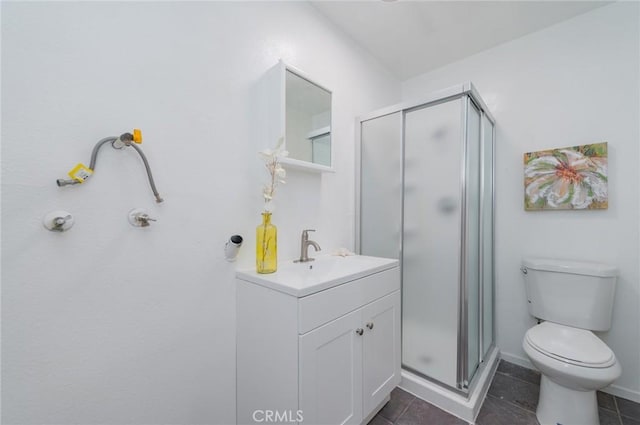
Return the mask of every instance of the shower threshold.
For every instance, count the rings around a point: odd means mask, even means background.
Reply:
[[[483,403],[496,371],[499,361],[499,349],[494,346],[487,355],[486,360],[477,372],[474,378],[468,395],[463,395],[417,375],[408,370],[403,369],[401,373],[402,379],[399,387],[415,396],[436,406],[441,409],[470,423],[474,423]]]

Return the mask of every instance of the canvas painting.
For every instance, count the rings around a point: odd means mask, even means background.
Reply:
[[[608,207],[608,178],[607,169],[608,163],[607,142],[525,153],[524,160],[525,210],[607,209]]]

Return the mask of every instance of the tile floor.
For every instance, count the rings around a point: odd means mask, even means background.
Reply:
[[[538,425],[535,414],[539,390],[540,376],[538,372],[503,361],[501,361],[487,396],[476,421],[476,425]],[[377,415],[370,421],[369,425],[466,425],[465,421],[453,416],[434,406],[417,398],[397,387],[391,394],[391,399]],[[600,425],[640,425],[640,404],[599,392],[598,397]]]

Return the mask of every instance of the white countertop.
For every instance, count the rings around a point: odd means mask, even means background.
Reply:
[[[295,263],[291,260],[278,261],[278,271],[270,274],[258,274],[254,269],[238,271],[235,276],[239,279],[250,282],[288,294],[300,298],[324,290],[385,270],[398,267],[399,263],[397,259],[392,259],[357,255],[344,257],[340,256],[321,255],[316,257],[314,261],[303,263]]]

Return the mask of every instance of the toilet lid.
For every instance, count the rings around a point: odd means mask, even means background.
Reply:
[[[525,338],[531,346],[543,354],[569,363],[585,367],[607,367],[615,363],[615,356],[611,349],[591,331],[574,328],[549,322],[544,322],[527,331]]]

